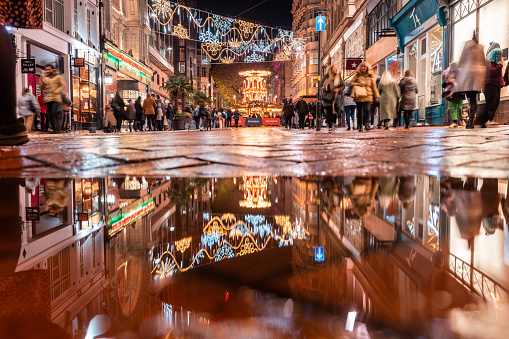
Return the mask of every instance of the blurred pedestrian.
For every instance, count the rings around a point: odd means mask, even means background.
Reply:
[[[168,123],[169,128],[170,130],[173,129],[173,125],[172,125],[175,112],[173,106],[171,102],[170,102],[167,107],[166,112],[166,116]]]
[[[72,105],[73,107],[72,101],[71,101],[66,93],[62,93],[62,105],[63,117],[62,130],[65,131],[71,131],[71,121]]]
[[[445,99],[449,101],[449,106],[453,122],[448,128],[457,128],[459,122],[462,118],[463,101],[466,96],[462,93],[457,92],[457,87],[456,78],[459,70],[459,66],[458,62],[454,61],[449,66],[443,73],[442,78],[442,82],[444,90],[442,95]]]
[[[283,104],[283,111],[285,122],[285,128],[291,129],[291,120],[294,114],[294,109],[293,105],[288,99],[284,99]]]
[[[226,116],[223,108],[221,107],[218,112],[218,115],[219,127],[221,130],[224,129],[225,122],[225,118]]]
[[[482,128],[486,128],[486,123],[489,121],[494,119],[495,113],[499,106],[500,102],[501,90],[505,85],[502,72],[503,68],[502,49],[496,48],[490,51],[487,57],[486,66],[486,78],[484,92],[486,103],[479,120]]]
[[[41,109],[40,115],[40,130],[44,132],[47,132],[50,123],[47,114],[47,110],[46,106],[44,102],[43,94],[41,93],[37,98],[39,105]]]
[[[34,115],[40,112],[40,107],[38,102],[34,95],[33,95],[28,87],[23,90],[23,94],[18,100],[18,108],[19,116],[23,118],[24,120],[27,133],[31,133],[33,123],[34,119]]]
[[[156,113],[156,130],[158,131],[162,131],[163,129],[163,104],[161,99],[159,95],[156,95],[156,106],[157,104]]]
[[[117,91],[116,94],[111,103],[111,107],[113,110],[116,121],[117,122],[116,127],[117,132],[121,132],[121,129],[122,123],[125,118],[125,103],[123,99],[120,95],[120,92]]]
[[[111,106],[112,102],[109,103],[111,104],[107,104],[105,108],[105,112],[103,124],[105,133],[111,133],[115,131],[116,130],[117,122],[115,117],[113,108]]]
[[[309,129],[314,128],[314,124],[316,117],[316,104],[313,100],[309,105],[310,116],[310,120]]]
[[[386,130],[390,129],[389,128],[389,121],[393,120],[396,116],[397,104],[401,96],[399,87],[393,80],[390,72],[385,71],[382,76],[382,77],[378,86],[378,90],[380,94],[379,115],[380,120],[383,124]]]
[[[344,90],[345,86],[343,80],[339,74],[338,69],[336,65],[329,66],[328,75],[322,82],[321,87],[323,92],[322,96],[323,108],[325,112],[328,126],[329,128],[329,133],[332,132],[334,124],[334,116],[333,104],[337,96]]]
[[[374,100],[378,102],[380,97],[376,85],[373,72],[371,70],[371,65],[366,62],[362,62],[358,67],[351,81],[351,85],[353,86],[352,92],[352,96],[357,106],[357,127],[359,132],[362,132],[364,126],[368,130],[370,129],[369,122],[371,104]]]
[[[380,109],[379,102],[378,102],[375,100],[374,100],[371,106],[371,128],[374,128],[374,119],[376,111],[378,110],[379,119],[378,124],[378,129],[380,129],[382,124],[382,120],[380,116]],[[378,89],[381,80],[381,78],[382,77],[378,76],[376,78],[376,85]]]
[[[215,129],[216,129],[216,124],[218,117],[218,113],[216,109],[214,107],[212,110],[212,128]]]
[[[213,116],[213,112],[210,108],[206,108],[206,117],[205,115],[206,123],[206,128],[207,130],[211,130],[212,128],[212,121],[214,120]]]
[[[347,126],[347,131],[350,131],[353,127],[354,129],[355,118],[356,104],[352,97],[351,96],[352,89],[350,80],[346,80],[345,83],[346,86],[343,92],[344,102],[343,100],[343,105],[345,113],[345,118]],[[351,118],[351,122],[350,124],[350,120]]]
[[[143,131],[145,122],[145,117],[142,104],[141,101],[141,96],[139,96],[136,101],[135,104],[135,110],[136,118],[135,125],[134,127],[135,131]]]
[[[148,130],[150,131],[154,131],[156,130],[156,126],[155,111],[157,107],[157,105],[155,101],[155,94],[154,94],[146,96],[148,97],[143,101],[143,107],[147,121],[148,125]]]
[[[235,128],[238,128],[239,121],[240,117],[240,113],[239,113],[238,109],[235,109],[234,114],[233,112],[233,116],[235,123]]]
[[[400,81],[399,85],[401,96],[400,106],[400,110],[403,111],[403,114],[405,122],[405,129],[408,129],[410,126],[410,122],[412,115],[416,109],[417,103],[418,86],[413,73],[409,69],[405,73],[405,77]]]
[[[304,125],[306,116],[309,115],[309,107],[306,101],[301,97],[297,103],[296,106],[297,113],[299,117],[299,129],[304,129]]]
[[[465,94],[470,103],[469,118],[466,128],[469,129],[474,129],[474,120],[477,110],[477,96],[483,89],[486,76],[486,64],[483,46],[479,44],[476,33],[474,32],[472,40],[466,42],[459,61],[459,73],[456,78],[457,88],[457,92]]]
[[[135,103],[131,100],[133,99],[128,99],[128,102],[126,112],[126,119],[129,129],[130,132],[134,131],[133,130],[133,123],[135,124],[134,128],[136,131],[136,110]]]
[[[62,94],[66,87],[66,84],[63,78],[58,71],[54,69],[53,65],[48,64],[45,69],[41,77],[41,88],[44,92],[44,101],[51,124],[54,134],[58,134],[61,132],[62,120]]]
[[[201,126],[200,111],[200,107],[197,105],[194,109],[193,113],[193,117],[195,121],[195,125],[196,129],[200,129],[201,131]]]

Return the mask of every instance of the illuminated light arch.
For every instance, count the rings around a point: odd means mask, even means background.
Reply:
[[[290,59],[290,55],[297,54],[306,44],[305,39],[295,37],[293,32],[229,17],[222,16],[205,11],[195,9],[167,0],[150,0],[148,5],[150,16],[163,26],[168,26],[170,34],[186,39],[192,39],[189,35],[192,24],[197,30],[199,41],[206,44],[217,44],[217,46],[202,46],[203,50],[211,60],[221,62],[223,58],[227,58],[225,63],[230,63],[236,58],[245,62],[257,62],[269,60],[281,61],[281,56],[276,60],[277,52],[285,51],[285,58]],[[183,21],[189,21],[189,29],[182,25]]]

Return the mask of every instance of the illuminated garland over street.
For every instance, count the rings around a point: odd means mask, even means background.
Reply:
[[[184,39],[196,40],[202,43],[202,49],[210,60],[223,63],[244,62],[279,61],[290,60],[292,56],[303,51],[306,46],[305,40],[301,38],[295,38],[293,32],[272,27],[223,16],[192,8],[166,0],[151,0],[148,4],[150,17],[172,35]]]

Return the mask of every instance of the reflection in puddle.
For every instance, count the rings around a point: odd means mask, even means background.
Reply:
[[[0,212],[4,229],[0,244],[0,295],[3,302],[0,308],[0,337],[33,337],[45,332],[50,337],[92,338],[96,337],[131,338],[320,337],[398,338],[501,337],[508,329],[504,320],[508,305],[509,273],[508,184],[506,179],[454,178],[420,175],[395,177],[304,177],[248,176],[224,179],[127,177],[79,179],[0,179],[3,190]]]

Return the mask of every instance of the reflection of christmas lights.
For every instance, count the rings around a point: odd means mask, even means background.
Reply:
[[[154,259],[152,272],[159,276],[167,277],[179,272],[185,272],[200,264],[206,258],[214,262],[258,252],[264,250],[271,240],[275,240],[279,247],[291,245],[295,239],[305,239],[309,236],[309,232],[298,224],[292,225],[289,216],[274,216],[276,227],[271,226],[267,221],[267,217],[260,215],[245,215],[244,220],[239,220],[232,214],[225,214],[220,217],[215,215],[204,227],[199,251],[191,257],[190,264],[186,267],[182,266],[183,261],[177,261],[168,243],[167,249]],[[180,241],[185,240],[190,243],[192,238],[187,238],[175,243],[175,249],[183,253]]]
[[[188,238],[185,238],[175,242],[175,246],[176,250],[182,253],[187,249],[188,249],[191,243],[192,238],[190,237],[186,237]]]
[[[271,207],[271,202],[267,200],[268,178],[267,176],[243,176],[243,182],[244,200],[239,201],[239,206],[245,208],[266,208]]]

